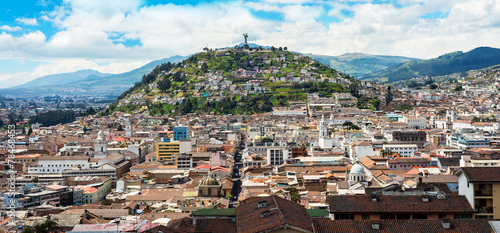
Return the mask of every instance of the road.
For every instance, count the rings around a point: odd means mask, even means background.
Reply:
[[[234,180],[232,192],[233,198],[234,200],[238,200],[241,190],[241,173],[240,169],[242,169],[242,156],[241,152],[244,148],[243,140],[244,141],[245,140],[243,136],[240,143],[240,144],[235,152],[234,159],[234,165],[232,175],[233,180]]]

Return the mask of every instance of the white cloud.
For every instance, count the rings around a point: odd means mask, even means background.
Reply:
[[[18,26],[13,27],[6,25],[2,25],[0,28],[0,30],[13,32],[14,31],[18,31],[22,30],[22,28]]]
[[[16,18],[16,21],[23,24],[28,25],[37,25],[38,23],[36,18]]]
[[[402,7],[397,7],[390,1],[379,5],[367,0],[350,1],[344,0],[334,1],[277,0],[201,3],[194,5],[161,4],[142,7],[142,1],[102,1],[96,0],[88,1],[66,0],[51,12],[43,13],[38,19],[52,23],[60,30],[48,38],[42,31],[31,31],[17,36],[8,32],[21,31],[19,27],[2,26],[0,37],[0,56],[7,59],[12,58],[33,59],[50,61],[50,65],[46,65],[34,75],[26,76],[32,78],[40,74],[48,74],[77,69],[92,68],[107,72],[124,72],[138,67],[148,61],[176,55],[185,55],[198,52],[204,47],[220,47],[233,46],[243,41],[242,33],[249,32],[249,41],[264,45],[285,46],[294,51],[330,55],[338,55],[348,52],[362,52],[376,54],[399,55],[427,58],[458,50],[466,51],[479,46],[500,47],[500,1],[482,0],[398,0]],[[262,19],[252,15],[252,11],[276,12],[283,15],[284,20],[274,20]],[[131,39],[140,41],[140,46],[128,47],[120,44]],[[438,19],[421,17],[441,11],[444,17]],[[37,23],[36,19],[18,18],[19,23]],[[321,20],[328,21],[330,16],[334,22],[327,25]],[[351,12],[350,16],[344,16],[343,11]],[[103,62],[109,65],[97,65]]]

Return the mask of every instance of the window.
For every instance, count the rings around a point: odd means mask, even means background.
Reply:
[[[395,219],[395,215],[393,214],[380,214],[380,218],[381,220],[390,219]]]
[[[413,219],[427,219],[428,218],[427,214],[413,214]]]
[[[369,220],[370,219],[370,215],[368,214],[363,214],[362,217],[363,220]]]
[[[396,216],[398,220],[401,219],[411,219],[411,214],[397,214],[397,216]]]
[[[472,215],[470,214],[455,214],[454,217],[454,219],[472,219]]]
[[[438,214],[438,218],[441,219],[445,218],[448,216],[445,214]]]
[[[336,220],[354,220],[354,214],[336,214],[334,215],[335,219]]]

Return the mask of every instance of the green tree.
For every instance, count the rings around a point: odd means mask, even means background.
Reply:
[[[472,118],[472,122],[480,122],[481,120],[479,117],[475,116]]]
[[[21,232],[26,233],[38,233],[57,232],[58,227],[58,223],[55,221],[58,219],[51,220],[53,219],[48,218],[44,221],[46,222],[36,224],[32,227],[28,227]]]
[[[1,118],[0,120],[0,126],[1,128],[4,124],[3,120]]]
[[[166,78],[163,78],[163,80],[158,81],[157,86],[160,91],[160,92],[165,93],[169,88],[170,90],[171,84],[171,82],[169,78],[168,77],[164,77]]]
[[[460,92],[458,91],[463,91],[463,87],[461,85],[457,85],[456,87],[455,85],[454,91]]]
[[[429,88],[433,90],[437,88],[438,86],[434,83],[432,83]]]
[[[9,120],[10,124],[14,124],[16,122],[17,116],[15,113],[10,112],[7,116],[8,120]]]
[[[109,205],[113,204],[113,200],[110,199],[106,199],[102,201],[102,205]]]
[[[300,202],[301,198],[301,196],[296,188],[292,186],[291,186],[286,189],[286,190],[288,193],[288,195],[290,199],[292,202],[296,202],[296,203]]]
[[[28,130],[27,135],[31,135],[33,132],[32,128],[30,127]]]

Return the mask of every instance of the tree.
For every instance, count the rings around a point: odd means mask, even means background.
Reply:
[[[30,127],[27,133],[27,135],[31,135],[33,132],[32,128]]]
[[[354,124],[352,122],[348,121],[344,122],[342,125],[342,127],[345,127],[347,131],[350,131],[348,130],[353,129]],[[359,130],[359,127],[358,128]]]
[[[295,187],[291,186],[286,189],[286,190],[288,193],[289,197],[292,202],[296,202],[296,203],[300,202],[301,198],[300,194],[299,193]]]
[[[168,77],[164,77],[166,78],[163,78],[163,80],[158,81],[157,86],[160,91],[160,92],[165,93],[169,88],[170,90],[171,84],[171,82],[169,78]]]
[[[472,118],[472,122],[480,122],[481,120],[479,117],[475,116]]]
[[[51,220],[53,219],[48,218],[44,221],[46,222],[36,224],[32,227],[28,227],[21,232],[26,233],[44,233],[51,232],[57,229],[58,229],[58,223],[54,220],[58,220],[57,219]]]
[[[102,201],[102,205],[109,205],[113,204],[113,200],[110,199],[106,199]]]
[[[287,51],[287,47],[286,46],[282,49],[286,51]]]
[[[458,91],[463,91],[463,87],[461,85],[457,85],[454,89],[454,91],[460,92]]]
[[[8,114],[7,117],[10,123],[10,124],[14,124],[16,122],[17,116],[16,114],[11,112],[11,113]]]
[[[38,183],[39,181],[38,176],[34,176],[32,179],[33,184],[34,183]]]
[[[430,85],[430,89],[434,90],[435,89],[438,87],[435,83],[433,83]]]
[[[118,131],[123,131],[123,128],[121,124],[119,124],[117,130]]]
[[[0,120],[0,126],[1,128],[4,124],[3,120],[1,118]]]

